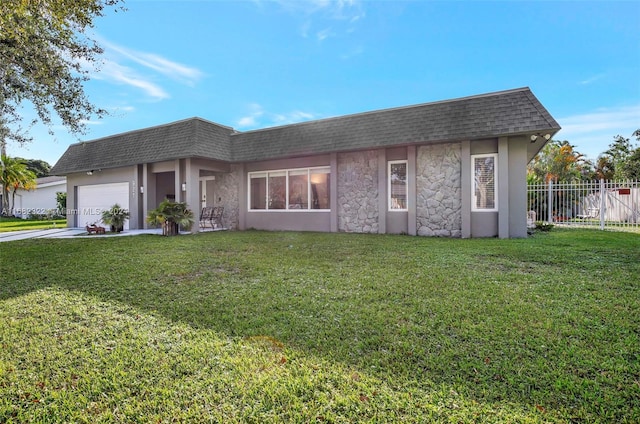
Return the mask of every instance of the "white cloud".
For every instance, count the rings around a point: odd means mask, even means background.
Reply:
[[[236,124],[239,129],[251,129],[292,124],[319,118],[316,114],[297,110],[286,113],[275,113],[265,112],[262,106],[256,103],[253,103],[248,106],[249,112],[247,115],[240,118],[236,121]]]
[[[364,49],[362,46],[358,46],[347,52],[342,54],[340,57],[345,60],[351,59],[353,57],[358,56],[364,53]]]
[[[300,36],[307,38],[314,27],[325,27],[326,29],[314,31],[317,40],[322,41],[331,36],[336,36],[343,33],[353,33],[357,24],[366,16],[363,4],[360,0],[309,0],[305,1],[295,0],[276,0],[275,3],[282,9],[295,16],[299,16],[304,20],[300,27]],[[259,1],[254,1],[260,8],[264,7],[265,2]],[[331,29],[334,25],[340,29]]]
[[[104,54],[98,71],[93,63],[81,62],[83,68],[89,71],[92,79],[108,81],[120,85],[125,85],[142,91],[145,95],[154,100],[162,100],[172,97],[161,85],[164,77],[168,78],[188,86],[194,86],[205,74],[196,68],[175,62],[154,53],[140,52],[127,48],[97,37],[99,42],[104,48]]]
[[[148,96],[156,100],[162,100],[170,97],[170,95],[161,87],[153,82],[138,74],[138,72],[129,67],[121,65],[111,60],[105,60],[102,68],[99,73],[92,77],[96,79],[102,79],[120,84],[122,84],[137,88],[141,90]]]
[[[175,62],[156,54],[136,51],[107,41],[103,41],[106,53],[112,53],[114,52],[123,57],[131,60],[145,67],[175,80],[191,85],[198,81],[205,74],[196,68],[190,67],[186,65]]]
[[[606,150],[616,135],[621,135],[627,138],[631,138],[633,132],[640,127],[640,103],[638,105],[603,108],[587,113],[557,119],[563,129],[553,138],[561,140],[568,140],[580,152],[593,159]]]
[[[317,37],[318,41],[322,41],[331,36],[334,35],[332,32],[331,28],[326,28],[316,33],[316,39]]]
[[[596,75],[586,79],[579,82],[580,85],[589,85],[605,77],[605,74],[600,74]]]

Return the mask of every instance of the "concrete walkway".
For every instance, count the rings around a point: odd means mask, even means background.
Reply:
[[[36,238],[94,238],[111,237],[130,236],[144,234],[162,234],[162,229],[128,230],[116,234],[108,233],[104,235],[88,235],[86,230],[81,228],[59,228],[56,229],[28,230],[5,232],[0,233],[0,242],[4,242]]]

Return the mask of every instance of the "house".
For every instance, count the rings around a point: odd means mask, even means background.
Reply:
[[[185,201],[195,212],[206,206],[224,206],[224,225],[230,229],[301,230],[331,232],[386,233],[454,237],[527,237],[526,165],[561,127],[527,87],[457,99],[375,111],[264,129],[242,132],[197,117],[71,145],[52,169],[52,173],[67,176],[68,207],[77,213],[68,213],[68,226],[77,228],[98,220],[100,211],[117,203],[130,210],[129,228],[145,228],[145,215],[165,198]]]
[[[25,219],[34,215],[61,215],[63,211],[58,211],[57,197],[57,193],[66,192],[67,186],[65,177],[55,176],[49,176],[36,179],[36,188],[33,190],[26,190],[18,189],[15,194],[13,208],[13,215]]]

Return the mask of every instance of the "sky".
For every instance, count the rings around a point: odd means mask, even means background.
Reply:
[[[640,1],[433,1],[295,0],[193,1],[127,0],[125,12],[108,10],[105,16],[96,19],[92,35],[104,49],[99,70],[92,70],[84,89],[92,103],[111,112],[108,117],[87,121],[87,133],[79,136],[67,133],[63,127],[55,124],[53,137],[40,125],[30,129],[35,141],[22,147],[9,143],[7,154],[55,163],[70,144],[198,116],[243,131],[388,108],[432,102],[524,87],[531,90],[563,128],[554,138],[568,141],[591,160],[607,149],[617,134],[629,138],[640,125]],[[23,116],[30,117],[33,113],[25,107]]]

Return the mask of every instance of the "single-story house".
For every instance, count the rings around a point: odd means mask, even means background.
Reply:
[[[223,206],[224,226],[231,229],[248,229],[407,234],[412,235],[458,237],[527,237],[526,165],[559,129],[559,125],[527,87],[469,97],[375,111],[244,132],[197,117],[71,145],[52,169],[52,173],[67,176],[67,207],[78,213],[68,213],[68,226],[82,227],[99,219],[99,212],[115,203],[130,210],[129,228],[145,228],[145,215],[165,198],[186,202],[197,213],[205,206]],[[199,231],[197,222],[192,231]]]
[[[61,215],[63,212],[58,210],[57,199],[57,193],[65,193],[67,189],[67,184],[65,176],[49,176],[36,179],[36,187],[32,190],[26,190],[18,189],[15,194],[12,215],[25,219],[33,215]]]

